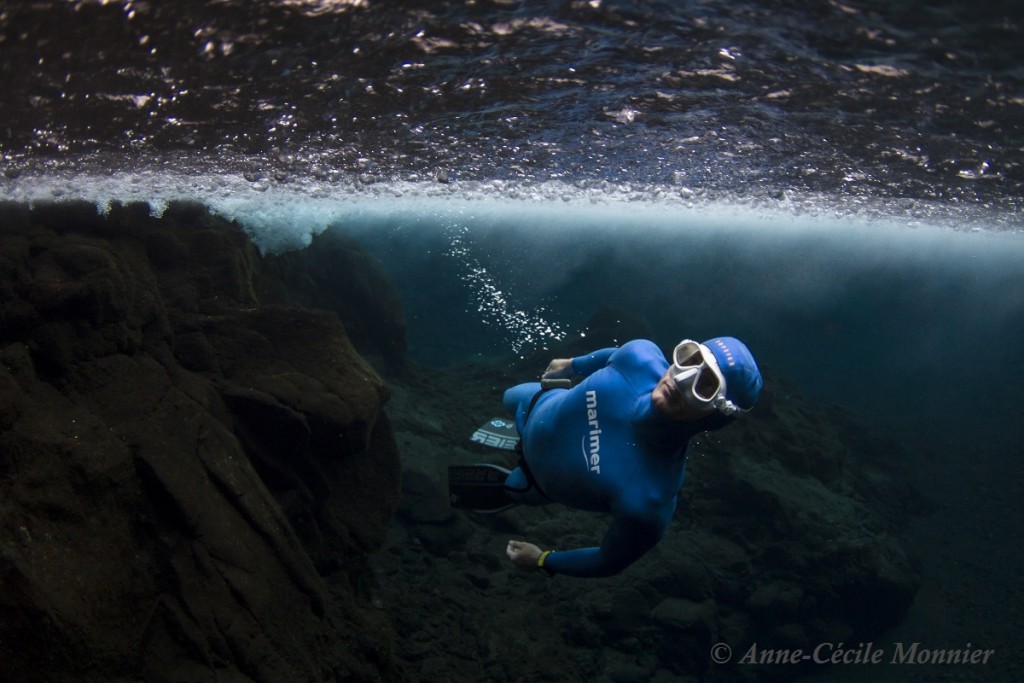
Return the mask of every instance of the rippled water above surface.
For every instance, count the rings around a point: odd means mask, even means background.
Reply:
[[[0,2],[3,98],[0,141],[7,178],[74,171],[162,169],[244,175],[249,181],[283,185],[300,178],[363,181],[508,180],[520,182],[653,183],[683,192],[778,198],[797,192],[926,200],[984,206],[1019,217],[1024,169],[1024,64],[1019,11],[1012,3],[830,2],[483,2],[379,2],[372,0],[294,0],[271,2],[39,2]]]

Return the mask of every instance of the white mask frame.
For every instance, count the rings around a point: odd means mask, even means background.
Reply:
[[[687,405],[696,410],[702,411],[712,408],[726,415],[732,415],[745,411],[726,398],[727,383],[716,358],[707,346],[694,340],[684,339],[673,350],[670,372],[673,381]]]

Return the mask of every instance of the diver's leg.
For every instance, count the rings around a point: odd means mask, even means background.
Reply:
[[[536,487],[531,485],[525,473],[522,469],[518,467],[511,472],[505,482],[506,491],[511,499],[516,503],[528,505],[543,505],[551,502]]]
[[[514,415],[521,440],[523,437],[526,418],[534,398],[541,390],[541,385],[537,382],[518,384],[505,391],[503,398],[503,403],[507,411]],[[550,502],[529,479],[522,467],[517,467],[510,474],[506,480],[505,485],[506,491],[512,500],[518,503],[529,505],[542,505]],[[520,449],[524,442],[520,441]]]
[[[540,383],[536,382],[518,384],[506,390],[503,397],[503,404],[506,410],[511,414],[515,416],[516,424],[520,434],[523,433],[526,414],[533,396],[537,394],[541,389]]]

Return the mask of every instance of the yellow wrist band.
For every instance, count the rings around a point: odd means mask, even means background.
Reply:
[[[554,576],[554,572],[545,567],[545,562],[550,554],[554,551],[548,550],[541,553],[538,559],[537,564],[538,571],[539,571],[550,577]]]

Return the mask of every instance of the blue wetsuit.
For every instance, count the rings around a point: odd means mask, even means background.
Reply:
[[[534,505],[555,502],[577,509],[612,513],[613,521],[599,546],[551,553],[544,566],[555,573],[581,577],[608,576],[622,571],[657,544],[667,531],[685,475],[686,451],[690,437],[707,428],[703,423],[674,422],[661,415],[652,404],[651,393],[669,365],[659,348],[652,342],[637,339],[617,348],[607,348],[571,360],[573,372],[586,378],[572,389],[552,389],[542,393],[523,424],[532,398],[540,389],[539,383],[520,384],[505,391],[504,404],[515,416],[523,442],[524,457],[535,482],[533,488],[522,469],[515,469],[506,483],[511,490],[530,490],[511,495],[518,502]]]

